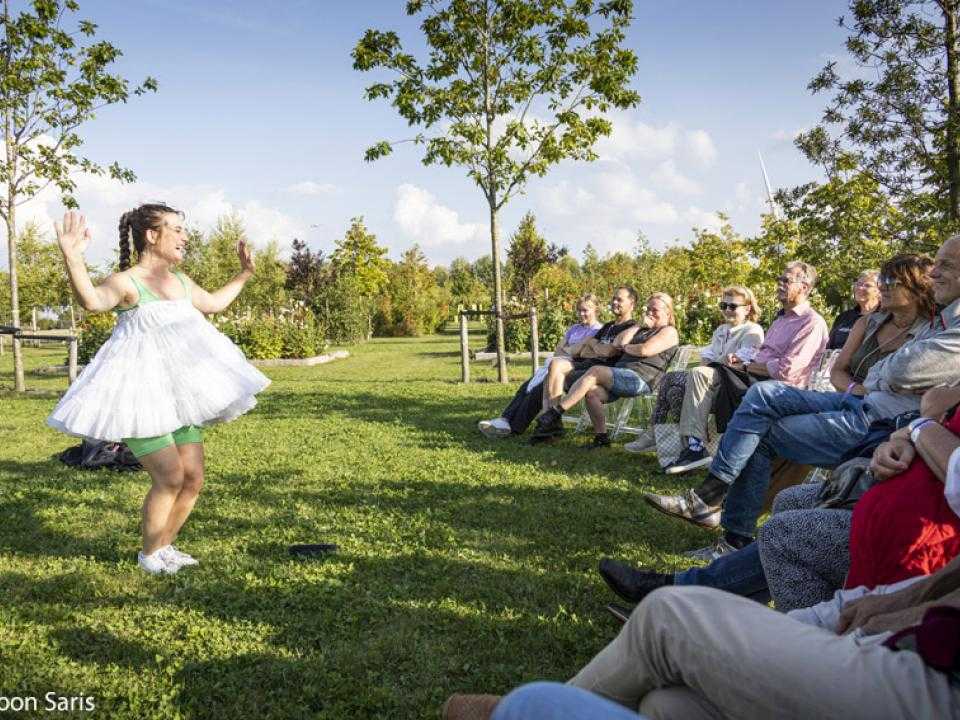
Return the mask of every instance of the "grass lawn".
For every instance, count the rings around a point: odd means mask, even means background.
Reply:
[[[680,564],[679,552],[709,541],[709,534],[670,521],[641,504],[641,491],[684,486],[654,472],[655,462],[614,449],[586,451],[587,436],[568,437],[555,446],[532,448],[519,439],[490,442],[476,432],[477,419],[496,415],[517,387],[498,385],[488,364],[473,364],[474,384],[460,385],[457,335],[415,339],[379,339],[352,350],[352,358],[320,367],[268,369],[273,383],[250,415],[207,432],[207,485],[178,543],[202,562],[172,577],[148,577],[137,568],[139,509],[149,483],[145,473],[77,472],[51,458],[75,442],[43,424],[67,380],[27,374],[28,395],[13,395],[10,345],[0,363],[0,521],[0,696],[36,696],[39,716],[48,717],[44,694],[93,697],[97,710],[76,717],[145,718],[434,718],[445,696],[456,691],[502,692],[532,679],[566,679],[613,636],[619,627],[602,609],[613,598],[594,569],[601,555],[614,555],[668,570]],[[336,540],[342,551],[318,563],[288,559],[288,543]],[[28,368],[60,361],[65,351],[27,349]],[[517,383],[528,374],[528,364],[511,368]]]

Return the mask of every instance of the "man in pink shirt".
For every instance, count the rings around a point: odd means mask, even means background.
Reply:
[[[826,322],[810,305],[808,299],[816,283],[817,273],[813,267],[803,262],[795,261],[788,264],[778,284],[778,297],[782,310],[768,330],[763,343],[751,358],[749,347],[737,352],[742,357],[732,356],[717,360],[736,370],[745,371],[748,375],[739,374],[743,382],[749,383],[768,379],[780,381],[804,389],[827,344],[829,332]],[[706,418],[720,391],[721,385],[719,366],[712,364],[690,379],[695,383],[693,401],[703,414],[701,423],[705,428]],[[707,452],[703,438],[690,435],[687,439],[687,446],[673,464],[664,469],[668,475],[683,473],[711,464],[712,458]],[[722,396],[727,413],[717,409],[718,425],[722,429],[745,391],[745,387],[731,397],[729,391]],[[719,521],[718,515],[710,521]]]

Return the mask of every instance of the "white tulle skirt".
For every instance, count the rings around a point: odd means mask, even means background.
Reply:
[[[186,300],[149,302],[120,314],[114,331],[69,389],[47,419],[47,425],[71,435],[106,441],[161,436],[188,425],[204,426],[233,419],[256,406],[255,394],[269,386],[270,380],[247,361],[243,353]]]

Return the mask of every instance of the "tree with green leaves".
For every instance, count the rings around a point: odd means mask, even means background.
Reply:
[[[423,62],[404,50],[396,32],[368,29],[353,50],[354,69],[365,71],[383,69],[396,75],[367,87],[366,99],[387,99],[410,125],[423,129],[412,140],[425,148],[423,163],[461,166],[483,193],[488,208],[493,267],[499,380],[508,382],[504,348],[503,287],[500,260],[499,212],[523,189],[530,176],[543,176],[551,166],[565,159],[595,160],[595,140],[610,133],[613,126],[603,114],[612,108],[630,108],[639,104],[639,95],[628,86],[638,67],[635,53],[622,45],[633,10],[632,0],[408,0],[407,15],[422,15],[421,29],[430,53]],[[367,161],[390,154],[395,143],[383,140],[366,151]]]
[[[73,293],[67,277],[63,270],[62,255],[57,244],[44,238],[39,226],[31,222],[25,226],[17,241],[18,249],[18,292],[21,305],[26,309],[39,308],[60,309],[72,305]]]
[[[928,212],[944,233],[960,221],[960,47],[958,43],[959,0],[850,0],[850,17],[840,17],[838,24],[851,32],[845,45],[858,70],[843,78],[832,60],[807,86],[813,93],[833,92],[820,125],[798,136],[796,145],[815,163],[823,166],[830,176],[844,156],[852,156],[856,165],[869,174],[900,203],[911,203],[915,212]]]
[[[535,217],[532,212],[528,212],[523,217],[517,230],[511,238],[507,254],[511,294],[526,304],[534,302],[532,280],[543,265],[557,262],[559,258],[567,254],[566,248],[547,243],[537,230]]]
[[[372,335],[372,300],[388,280],[387,270],[390,262],[386,259],[387,249],[376,242],[376,236],[367,230],[362,217],[355,217],[343,238],[337,240],[334,252],[331,256],[331,263],[335,274],[338,278],[347,277],[352,278],[354,292],[358,294],[367,320],[367,336]]]
[[[148,78],[131,90],[128,81],[108,70],[122,52],[107,41],[93,41],[97,25],[87,20],[67,21],[80,8],[76,0],[33,0],[29,9],[11,15],[10,0],[3,0],[3,35],[0,41],[0,112],[3,121],[5,152],[0,161],[0,183],[6,190],[0,201],[0,213],[6,224],[9,254],[10,303],[12,325],[20,327],[17,267],[18,261],[16,209],[50,184],[60,190],[65,206],[75,207],[73,173],[77,171],[106,175],[124,182],[134,181],[134,173],[116,163],[103,167],[76,153],[82,142],[78,129],[104,107],[156,89],[155,79]],[[13,346],[16,391],[24,390],[23,364],[20,343],[15,340]]]
[[[814,183],[777,194],[785,216],[782,221],[765,223],[763,233],[753,242],[753,250],[758,259],[758,269],[770,264],[770,279],[779,274],[786,259],[800,259],[813,265],[818,272],[817,294],[837,313],[851,303],[850,285],[864,269],[881,267],[883,262],[899,252],[914,251],[935,251],[937,246],[921,246],[903,210],[893,202],[873,175],[859,168],[852,157],[842,156],[838,161],[834,174],[824,183]],[[783,260],[772,265],[770,248],[780,249]]]

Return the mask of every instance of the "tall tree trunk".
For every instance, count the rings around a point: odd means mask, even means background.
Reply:
[[[507,371],[505,347],[504,311],[502,279],[500,256],[500,244],[498,220],[498,212],[494,198],[490,200],[490,225],[491,241],[494,276],[494,297],[496,314],[495,318],[496,324],[496,348],[498,364],[498,382],[507,383],[509,379]]]
[[[947,79],[948,99],[946,133],[946,143],[949,189],[949,220],[954,221],[960,220],[960,68],[958,66],[957,29],[957,2],[943,2],[942,8],[945,21],[945,47],[947,58]]]
[[[16,176],[16,163],[17,157],[12,136],[12,120],[9,109],[5,114],[5,146],[7,163],[11,165],[13,170],[10,174],[7,190],[6,222],[8,238],[8,253],[11,307],[11,324],[16,328],[20,328],[20,322],[17,269],[18,263],[15,205],[16,197],[13,185],[13,180]],[[25,389],[25,385],[21,341],[13,336],[12,341],[14,368],[14,377],[15,391],[22,393]]]
[[[504,309],[498,221],[498,181],[492,164],[494,123],[495,117],[492,104],[491,89],[492,80],[488,61],[492,30],[490,23],[490,5],[487,1],[484,6],[484,12],[486,31],[483,70],[484,103],[486,127],[485,138],[487,156],[487,183],[485,194],[489,204],[492,259],[494,274],[494,296],[498,381],[505,384],[509,381],[506,362],[504,325]]]

